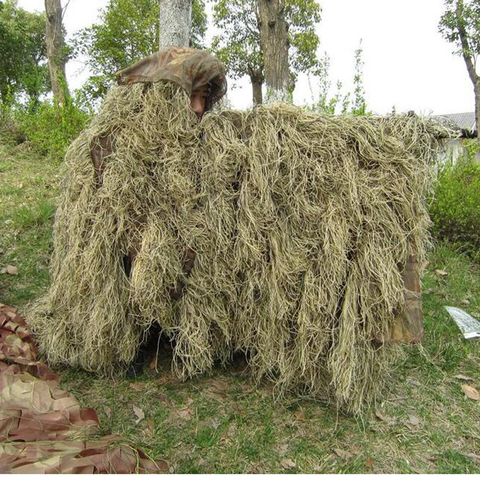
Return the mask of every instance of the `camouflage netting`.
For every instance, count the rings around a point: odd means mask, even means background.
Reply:
[[[431,184],[431,165],[441,146],[438,137],[447,134],[444,127],[417,117],[363,118],[324,116],[282,103],[250,110],[209,113],[199,122],[190,110],[188,95],[173,85],[158,83],[115,87],[106,98],[100,114],[70,148],[67,155],[64,189],[57,211],[51,288],[30,313],[28,321],[51,365],[66,364],[109,375],[122,371],[134,358],[150,327],[157,321],[174,346],[174,372],[183,379],[209,370],[216,361],[227,362],[235,351],[245,351],[254,377],[273,379],[278,392],[293,389],[315,397],[329,399],[348,411],[357,411],[374,395],[394,350],[383,342],[396,314],[404,309],[404,286],[401,273],[410,254],[423,261],[429,222],[424,200]],[[106,134],[115,138],[100,181],[92,168],[91,145]],[[194,269],[184,270],[186,255],[195,252]],[[136,252],[130,273],[125,267],[125,257]],[[183,284],[180,297],[171,294]]]

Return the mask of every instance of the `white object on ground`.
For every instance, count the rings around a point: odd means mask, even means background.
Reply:
[[[447,306],[446,305],[446,309],[450,315],[462,332],[465,339],[477,338],[480,337],[480,323],[473,317],[463,310],[455,307]]]

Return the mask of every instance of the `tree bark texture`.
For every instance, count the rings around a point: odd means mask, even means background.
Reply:
[[[62,27],[62,11],[61,0],[45,0],[46,22],[46,39],[47,53],[52,89],[54,100],[58,105],[65,105],[65,98],[68,94],[68,90],[66,82],[65,67],[66,62],[64,54],[64,41]]]
[[[189,47],[191,34],[192,14],[192,0],[160,0],[159,35],[159,48],[174,47]]]
[[[478,132],[479,131],[480,119],[480,79],[477,75],[476,80],[476,81],[474,85],[475,105],[475,124],[477,132]],[[477,133],[477,142],[479,142],[480,144],[480,138]]]
[[[288,48],[289,48],[288,35],[288,29],[284,14],[285,8],[285,0],[257,0],[257,18],[259,26],[261,47],[264,61],[265,77],[265,82],[267,90],[266,97],[266,102],[283,101],[288,101],[289,79]]]
[[[475,65],[471,55],[468,40],[468,38],[463,19],[464,5],[462,0],[457,0],[455,12],[457,26],[462,48],[462,55],[466,64],[468,73],[474,87],[475,101],[475,111],[476,129],[478,133],[480,122],[480,77],[476,74]],[[480,136],[476,139],[480,144]]]
[[[255,105],[259,105],[263,103],[263,101],[262,86],[263,82],[254,77],[251,77],[252,90],[253,98],[253,104]]]

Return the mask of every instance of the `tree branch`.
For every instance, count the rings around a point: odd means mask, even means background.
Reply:
[[[455,11],[457,27],[458,30],[462,48],[462,54],[467,67],[468,73],[473,84],[475,87],[478,79],[475,68],[474,63],[472,60],[471,53],[468,41],[468,38],[463,19],[463,11],[464,9],[463,0],[457,0],[456,9]]]
[[[63,6],[62,13],[62,21],[63,21],[65,14],[66,11],[71,1],[72,0],[68,0],[65,6],[64,8]]]

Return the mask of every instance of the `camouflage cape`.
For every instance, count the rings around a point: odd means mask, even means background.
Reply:
[[[98,433],[99,424],[96,412],[92,408],[82,409],[76,398],[60,388],[59,383],[60,378],[45,365],[37,360],[37,351],[25,322],[16,312],[14,308],[0,304],[0,473],[60,473],[65,474],[80,473],[84,474],[101,473],[160,473],[159,467],[142,452],[131,447],[119,436],[112,435],[96,440],[72,440],[74,433],[83,437]]]
[[[225,95],[227,88],[224,66],[218,59],[206,52],[190,48],[169,47],[161,50],[141,60],[116,74],[118,85],[130,85],[134,83],[145,83],[167,81],[180,85],[189,95],[207,85],[208,90],[205,111],[209,110]]]

